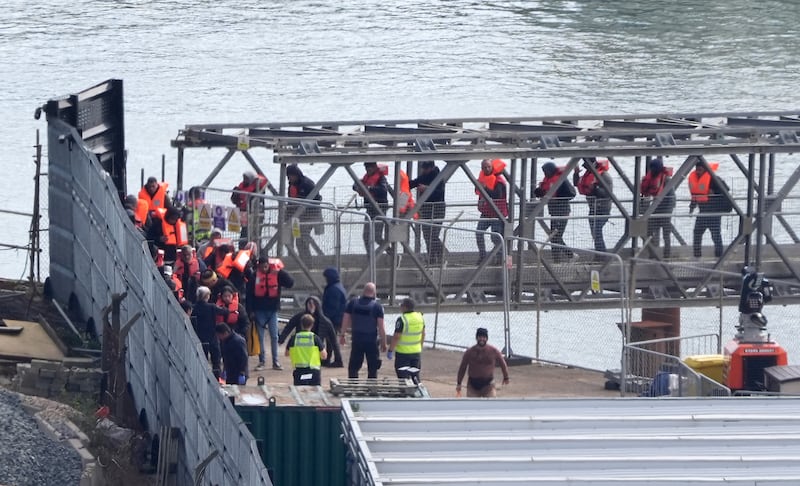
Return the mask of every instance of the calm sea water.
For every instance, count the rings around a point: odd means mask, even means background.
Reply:
[[[46,122],[33,120],[34,109],[50,98],[77,91],[111,77],[125,80],[126,135],[129,154],[129,186],[139,185],[139,170],[158,175],[162,153],[166,154],[168,179],[174,172],[176,154],[168,143],[186,123],[437,117],[633,113],[672,111],[790,110],[800,107],[797,85],[800,14],[795,1],[695,0],[561,1],[451,1],[359,2],[282,1],[247,3],[227,1],[40,1],[8,0],[0,14],[0,90],[5,124],[0,133],[1,208],[29,212],[33,196],[33,147],[36,128],[46,133]],[[26,244],[28,219],[1,214],[0,244]],[[25,272],[23,252],[0,249],[0,277],[18,277]],[[243,167],[231,166],[218,179],[223,187],[234,185]],[[201,181],[208,171],[187,175],[187,185]]]

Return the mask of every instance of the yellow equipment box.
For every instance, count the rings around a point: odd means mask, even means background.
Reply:
[[[701,355],[689,356],[684,359],[684,363],[695,371],[706,376],[719,383],[723,383],[723,370],[725,359],[722,354],[716,354],[712,355]]]

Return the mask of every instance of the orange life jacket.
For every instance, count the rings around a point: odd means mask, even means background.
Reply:
[[[178,246],[182,246],[188,244],[188,232],[185,224],[180,217],[174,225],[168,223],[165,217],[167,210],[164,208],[160,208],[155,211],[159,216],[161,220],[163,234],[166,238],[165,245]]]
[[[234,293],[231,303],[226,305],[222,299],[221,294],[215,305],[225,308],[229,310],[229,315],[228,313],[227,319],[221,315],[216,315],[216,322],[218,323],[225,322],[230,325],[234,325],[238,322],[239,316],[238,312],[239,308],[239,298],[238,293]]]
[[[230,253],[226,253],[222,261],[218,264],[214,270],[217,274],[227,279],[231,272],[234,267],[233,252],[228,252]]]
[[[243,249],[244,250],[239,250],[235,257],[233,257],[232,266],[241,272],[244,272],[248,263],[249,263],[252,254],[251,250]]]
[[[494,190],[498,183],[505,185],[506,181],[502,173],[506,166],[506,163],[500,159],[495,159],[491,161],[492,165],[492,174],[488,175],[481,169],[478,178],[479,183],[482,183],[490,191]],[[496,213],[484,199],[477,187],[475,193],[479,195],[478,208],[481,215],[487,217],[499,217]],[[508,204],[506,198],[492,199],[503,217],[508,217]]]
[[[148,193],[147,188],[143,186],[140,191],[138,197],[141,200],[145,200],[148,204],[148,210],[150,211],[160,209],[165,207],[168,187],[168,183],[164,182],[160,182],[156,193],[152,196]]]
[[[546,177],[540,182],[539,187],[545,192],[549,191],[552,185],[556,183],[561,176],[564,171],[564,167],[558,167],[552,175]]]
[[[401,170],[399,171],[400,179],[400,185],[398,197],[398,204],[402,205],[398,209],[400,215],[403,215],[411,211],[415,206],[415,201],[411,192],[409,178],[405,171]],[[414,215],[414,219],[418,219],[419,217],[418,213]]]
[[[596,178],[594,174],[591,171],[587,170],[581,176],[578,182],[577,187],[578,192],[583,195],[591,195],[593,191]],[[599,175],[609,170],[609,160],[602,159],[597,161],[595,168]]]
[[[255,297],[263,297],[267,296],[271,298],[277,298],[280,294],[279,290],[278,273],[283,267],[283,262],[279,259],[275,258],[271,258],[268,260],[269,264],[269,269],[266,273],[259,269],[256,272],[254,286],[254,293]]]
[[[147,200],[139,198],[137,200],[137,204],[136,208],[134,212],[135,222],[136,227],[142,227],[144,224],[146,222],[149,210],[149,204]]]
[[[695,169],[688,175],[688,183],[691,195],[691,201],[698,203],[705,203],[709,201],[709,195],[711,191],[711,174],[707,171],[700,177]],[[716,162],[709,163],[712,170],[716,171],[719,164]]]

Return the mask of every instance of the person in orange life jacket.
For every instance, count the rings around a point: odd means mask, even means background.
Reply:
[[[145,235],[146,234],[151,222],[147,201],[140,199],[133,195],[127,195],[123,202],[123,206],[132,223]]]
[[[346,341],[346,333],[352,328],[351,349],[348,367],[348,378],[357,378],[365,357],[367,362],[368,372],[367,378],[377,378],[378,370],[381,366],[380,353],[385,352],[387,348],[384,324],[384,308],[376,299],[376,287],[373,282],[369,282],[364,285],[361,296],[348,302],[343,318],[342,331],[340,335],[340,345],[344,345]]]
[[[723,247],[721,233],[721,215],[703,215],[707,213],[716,213],[720,212],[719,198],[725,196],[718,178],[712,178],[706,165],[698,158],[694,170],[688,177],[688,182],[691,195],[690,213],[694,211],[695,207],[699,208],[700,215],[696,217],[693,233],[693,256],[699,258],[702,254],[702,239],[706,230],[710,231],[714,247],[714,254],[716,258],[722,256]]]
[[[200,283],[210,289],[211,294],[210,298],[211,302],[216,302],[225,287],[233,287],[233,284],[228,280],[220,276],[211,268],[207,268],[204,272],[201,273],[201,278]]]
[[[431,222],[440,223],[445,217],[446,210],[445,197],[445,185],[444,180],[434,187],[429,187],[440,172],[433,161],[421,161],[419,167],[420,175],[409,182],[409,189],[417,188],[418,199],[427,193],[427,199],[422,205],[419,212],[421,218]],[[422,232],[428,253],[428,262],[434,264],[441,262],[443,249],[440,237],[441,227],[435,226],[422,225]]]
[[[219,342],[215,333],[216,320],[218,315],[226,316],[229,311],[210,302],[211,292],[207,286],[202,286],[197,289],[196,303],[192,310],[190,320],[197,336],[202,345],[204,353],[207,359],[210,357],[212,368],[215,378],[219,378],[220,374],[220,351]]]
[[[184,290],[181,282],[174,274],[172,266],[166,265],[161,268],[162,276],[171,292],[183,309],[186,302],[184,295]]]
[[[248,313],[252,316],[258,333],[260,348],[259,363],[255,370],[261,370],[265,368],[264,333],[268,331],[270,339],[273,369],[282,370],[278,354],[278,331],[277,318],[280,307],[281,289],[294,287],[294,280],[290,274],[283,269],[283,262],[277,258],[269,258],[265,255],[260,255],[257,264],[255,275],[247,284],[246,308]]]
[[[245,307],[239,302],[239,295],[233,287],[225,287],[222,291],[215,305],[228,309],[228,315],[217,315],[216,323],[224,322],[228,324],[234,331],[246,339],[248,335],[250,324]]]
[[[232,246],[230,252],[225,256],[218,272],[222,274],[231,282],[239,294],[239,299],[242,304],[246,301],[246,283],[255,276],[255,256],[257,253],[257,245],[253,242],[247,242],[240,250],[232,251]]]
[[[148,211],[154,211],[158,209],[167,209],[172,208],[172,203],[168,195],[168,183],[164,182],[160,182],[154,177],[149,177],[146,183],[141,189],[137,198],[147,201],[148,205]]]
[[[291,333],[301,330],[300,322],[303,315],[307,314],[313,316],[314,320],[312,331],[315,335],[319,336],[325,342],[326,350],[331,347],[333,356],[333,365],[330,365],[327,360],[323,358],[322,366],[343,367],[343,362],[336,332],[330,320],[325,315],[322,310],[322,306],[319,298],[315,296],[309,296],[304,303],[304,310],[292,316],[282,331],[279,337],[279,344],[283,344]]]
[[[389,208],[388,201],[389,185],[384,172],[375,162],[367,162],[363,164],[366,172],[361,181],[367,192],[358,184],[353,184],[353,190],[364,198],[364,204],[368,216],[374,220],[376,217],[386,215]],[[374,227],[374,242],[379,245],[383,244],[386,239],[386,225],[382,222],[375,222]],[[374,251],[370,247],[369,241],[370,229],[369,225],[364,224],[362,235],[366,251]],[[367,199],[367,193],[377,202],[377,207]]]
[[[151,212],[152,222],[146,238],[153,242],[156,248],[163,250],[165,262],[172,263],[175,261],[177,254],[177,248],[188,243],[185,225],[180,218],[180,211],[174,207],[167,209],[161,209]]]
[[[321,338],[312,331],[315,319],[309,313],[301,316],[299,330],[290,339],[286,349],[285,355],[290,357],[294,368],[293,377],[295,386],[319,386],[321,382],[321,371],[318,366],[327,359],[327,353]]]
[[[287,217],[290,222],[292,218],[297,217],[300,222],[300,236],[296,238],[295,243],[298,254],[303,261],[309,262],[311,257],[311,253],[310,249],[312,241],[311,233],[313,222],[322,222],[322,216],[320,208],[305,205],[293,204],[287,204]],[[297,164],[292,164],[286,167],[286,172],[289,185],[288,194],[289,198],[302,199],[309,199],[309,195],[315,189],[316,183],[304,174]],[[316,201],[321,201],[322,197],[318,194],[312,199]]]
[[[235,332],[232,332],[230,327],[225,323],[217,323],[215,326],[215,333],[221,349],[221,355],[224,366],[224,373],[226,384],[232,384],[245,385],[249,376],[247,346],[244,337]]]
[[[213,269],[221,277],[227,278],[232,268],[232,255],[234,248],[228,239],[220,239],[215,241],[215,246],[212,251],[204,260],[207,267]]]
[[[212,255],[215,248],[219,245],[219,241],[222,240],[224,235],[222,230],[218,228],[212,228],[208,241],[205,242],[198,247],[197,254],[199,259],[204,260]]]
[[[609,165],[608,160],[599,160],[592,158],[584,158],[583,166],[585,170],[581,176],[579,168],[573,174],[573,181],[579,193],[585,196],[589,209],[589,224],[595,250],[602,253],[607,250],[603,234],[603,228],[608,220],[611,208],[610,194],[613,189],[613,181],[608,171]],[[600,179],[591,171],[590,167],[594,168]]]
[[[570,201],[575,195],[575,190],[568,180],[564,179],[558,187],[553,195],[547,203],[548,211],[551,217],[550,232],[549,238],[552,245],[552,256],[555,263],[566,261],[573,257],[573,251],[567,247],[564,236],[568,221],[567,217],[571,213]],[[550,161],[542,164],[542,170],[544,177],[534,192],[534,196],[542,198],[559,179],[565,170],[556,166],[554,162]]]
[[[252,202],[252,198],[247,194],[263,194],[269,183],[265,176],[251,171],[247,171],[242,174],[242,180],[233,190],[231,197],[231,202],[239,208],[241,217],[241,237],[245,238],[248,234],[247,229],[247,219],[254,216],[247,214],[251,209],[257,211],[260,205]]]
[[[675,194],[672,188],[663,198],[654,211],[647,224],[647,236],[652,238],[650,243],[655,247],[659,246],[659,233],[663,232],[664,242],[663,258],[671,258],[671,239],[672,225],[670,216],[675,206]],[[662,158],[658,157],[649,161],[648,170],[641,182],[641,200],[640,211],[644,212],[654,198],[662,194],[671,179],[672,168],[664,166]]]
[[[502,244],[503,240],[500,235],[504,235],[504,227],[505,219],[508,215],[507,193],[506,180],[502,174],[506,164],[501,159],[487,160],[481,162],[481,171],[478,177],[478,183],[481,184],[500,212],[498,213],[477,189],[475,191],[478,196],[478,208],[481,218],[476,227],[477,231],[482,232],[488,229],[492,231],[491,240],[494,246]],[[478,265],[486,258],[485,233],[476,233],[476,241],[479,254]],[[495,263],[499,265],[501,256],[499,253],[495,259]]]

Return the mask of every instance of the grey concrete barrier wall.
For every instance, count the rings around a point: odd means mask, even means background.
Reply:
[[[150,433],[157,434],[164,426],[179,430],[178,468],[171,484],[186,485],[195,484],[198,465],[215,451],[219,454],[206,468],[202,484],[272,485],[253,438],[229,401],[224,396],[210,371],[198,340],[186,315],[171,296],[155,266],[142,236],[129,221],[111,179],[82,141],[75,129],[59,120],[51,120],[48,128],[50,233],[50,276],[56,299],[65,304],[72,299],[78,303],[85,319],[95,321],[98,332],[102,332],[102,310],[111,303],[111,294],[129,292],[121,308],[121,321],[125,323],[141,310],[142,316],[133,326],[127,340],[127,374],[137,409],[146,416]]]

